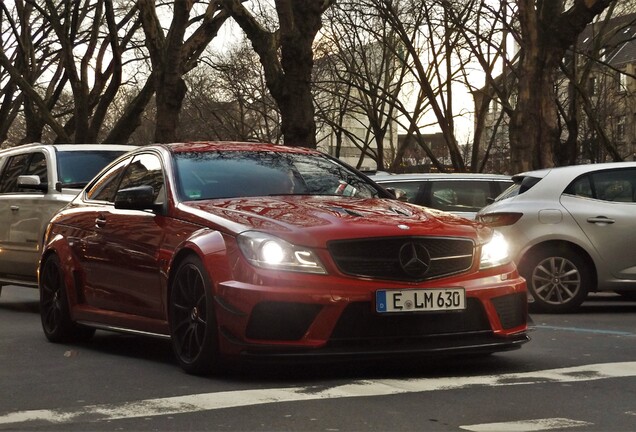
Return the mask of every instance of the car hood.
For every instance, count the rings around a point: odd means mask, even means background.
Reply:
[[[181,210],[189,213],[211,228],[235,235],[248,230],[255,230],[272,233],[296,244],[317,247],[323,246],[330,240],[408,235],[417,236],[451,236],[471,238],[480,243],[483,238],[489,235],[490,230],[482,225],[450,214],[388,199],[367,199],[331,196],[279,196],[275,197],[256,197],[188,202],[181,205]]]

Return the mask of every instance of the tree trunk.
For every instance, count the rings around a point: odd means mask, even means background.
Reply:
[[[519,91],[517,105],[511,117],[510,126],[511,156],[511,172],[520,172],[540,168],[554,166],[553,155],[553,148],[559,144],[559,130],[557,124],[557,115],[554,95],[552,74],[548,73],[547,61],[537,55],[528,62],[522,61],[522,74],[519,81]]]
[[[155,84],[154,79],[154,75],[151,75],[144,86],[138,94],[126,107],[125,111],[113,127],[103,142],[106,143],[127,143],[134,131],[138,128],[141,123],[141,117],[146,107],[154,94]]]
[[[156,119],[155,142],[166,143],[178,141],[177,130],[179,122],[179,116],[184,98],[187,92],[187,87],[184,80],[180,77],[173,77],[169,78],[159,79],[156,85]]]
[[[560,138],[557,122],[557,112],[554,85],[554,75],[567,50],[574,45],[578,36],[592,20],[616,0],[574,0],[568,9],[564,10],[566,2],[554,0],[517,0],[521,33],[521,58],[518,72],[519,78],[519,91],[517,104],[511,116],[510,129],[511,167],[512,172],[518,172],[534,169],[554,166],[554,148],[560,145]]]
[[[316,130],[313,100],[311,92],[311,82],[313,66],[313,41],[322,24],[321,19],[322,13],[331,4],[331,0],[276,0],[276,10],[278,15],[279,27],[278,32],[270,32],[256,20],[254,16],[246,9],[241,0],[223,0],[224,8],[234,19],[246,34],[259,58],[264,70],[267,86],[277,104],[281,114],[281,128],[285,145],[316,148]]]

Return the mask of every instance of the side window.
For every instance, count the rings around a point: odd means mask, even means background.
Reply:
[[[380,184],[386,188],[391,188],[404,191],[406,198],[407,202],[412,203],[418,204],[416,199],[418,196],[422,182],[412,181],[414,182],[394,182],[396,183],[384,182]]]
[[[119,187],[118,190],[141,186],[152,186],[154,191],[154,197],[155,203],[159,204],[165,202],[165,193],[163,172],[160,159],[156,155],[150,154],[142,154],[136,156],[127,168]]]
[[[45,154],[40,152],[33,153],[33,154],[28,167],[24,174],[25,175],[36,175],[40,178],[40,182],[44,184],[48,182],[47,173],[47,164]]]
[[[5,168],[0,179],[0,193],[6,193],[17,192],[17,180],[18,176],[23,174],[30,158],[31,154],[27,153],[28,154],[22,154],[10,157],[6,164]]]
[[[621,169],[619,170],[611,170],[594,173],[591,176],[593,185],[597,199],[614,202],[636,202],[634,186],[636,185],[636,169]]]
[[[123,160],[95,181],[86,192],[86,199],[91,200],[114,202],[114,198],[122,175],[131,158],[128,158]]]
[[[432,200],[432,206],[441,210],[454,211],[476,211],[487,205],[487,199],[490,194],[490,186],[489,182],[481,181],[442,181],[438,182],[432,182],[431,192]]]
[[[505,191],[511,186],[513,185],[513,181],[496,181],[492,183],[495,187],[494,196],[489,197],[491,198],[495,198]]]
[[[611,202],[624,202],[631,203],[636,202],[636,169],[617,169],[597,172],[582,176],[574,180],[566,189],[564,193],[583,197],[596,199]]]
[[[590,180],[590,176],[586,175],[585,176],[579,177],[566,188],[565,193],[582,197],[589,198],[593,198],[594,196]]]

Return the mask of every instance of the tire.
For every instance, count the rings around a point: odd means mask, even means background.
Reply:
[[[198,257],[190,256],[180,263],[171,284],[169,304],[169,312],[170,328],[173,351],[178,362],[182,369],[188,373],[198,375],[205,375],[214,372],[218,369],[220,362],[218,343],[218,328],[215,316],[212,299],[212,284],[207,272]]]
[[[532,252],[519,266],[520,273],[526,279],[528,290],[534,301],[528,305],[532,312],[559,313],[567,313],[576,311],[593,288],[592,273],[586,260],[578,253],[565,247],[557,247],[555,248],[546,248]]]
[[[65,284],[62,270],[59,259],[56,255],[49,255],[43,264],[41,270],[39,292],[40,290],[40,312],[42,325],[45,336],[49,341],[57,343],[62,342],[75,342],[86,341],[92,338],[95,332],[95,329],[82,326],[73,322],[70,317],[67,293],[67,288]]]

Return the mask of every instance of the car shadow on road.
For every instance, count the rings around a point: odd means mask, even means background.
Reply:
[[[266,363],[244,362],[235,363],[223,372],[225,376],[238,381],[256,381],[266,383],[293,381],[319,381],[339,379],[401,379],[433,377],[438,378],[477,375],[499,374],[503,371],[510,371],[517,370],[519,366],[514,359],[506,358],[505,353],[486,356],[428,357],[408,359],[382,359],[359,361],[344,361],[321,363],[305,362],[278,364]]]
[[[140,360],[152,362],[160,364],[171,364],[178,368],[177,362],[173,357],[169,341],[162,339],[149,337],[145,337],[114,332],[102,331],[98,331],[90,341],[68,344],[76,349],[89,350],[92,352],[121,357],[123,359]]]
[[[39,314],[39,301],[35,300],[26,300],[28,301],[20,300],[12,300],[8,301],[0,301],[0,310],[5,310],[15,312],[37,314]]]
[[[581,306],[577,312],[580,314],[593,313],[632,313],[636,312],[636,301],[629,299],[617,294],[605,293],[601,293],[597,294],[591,294]]]

